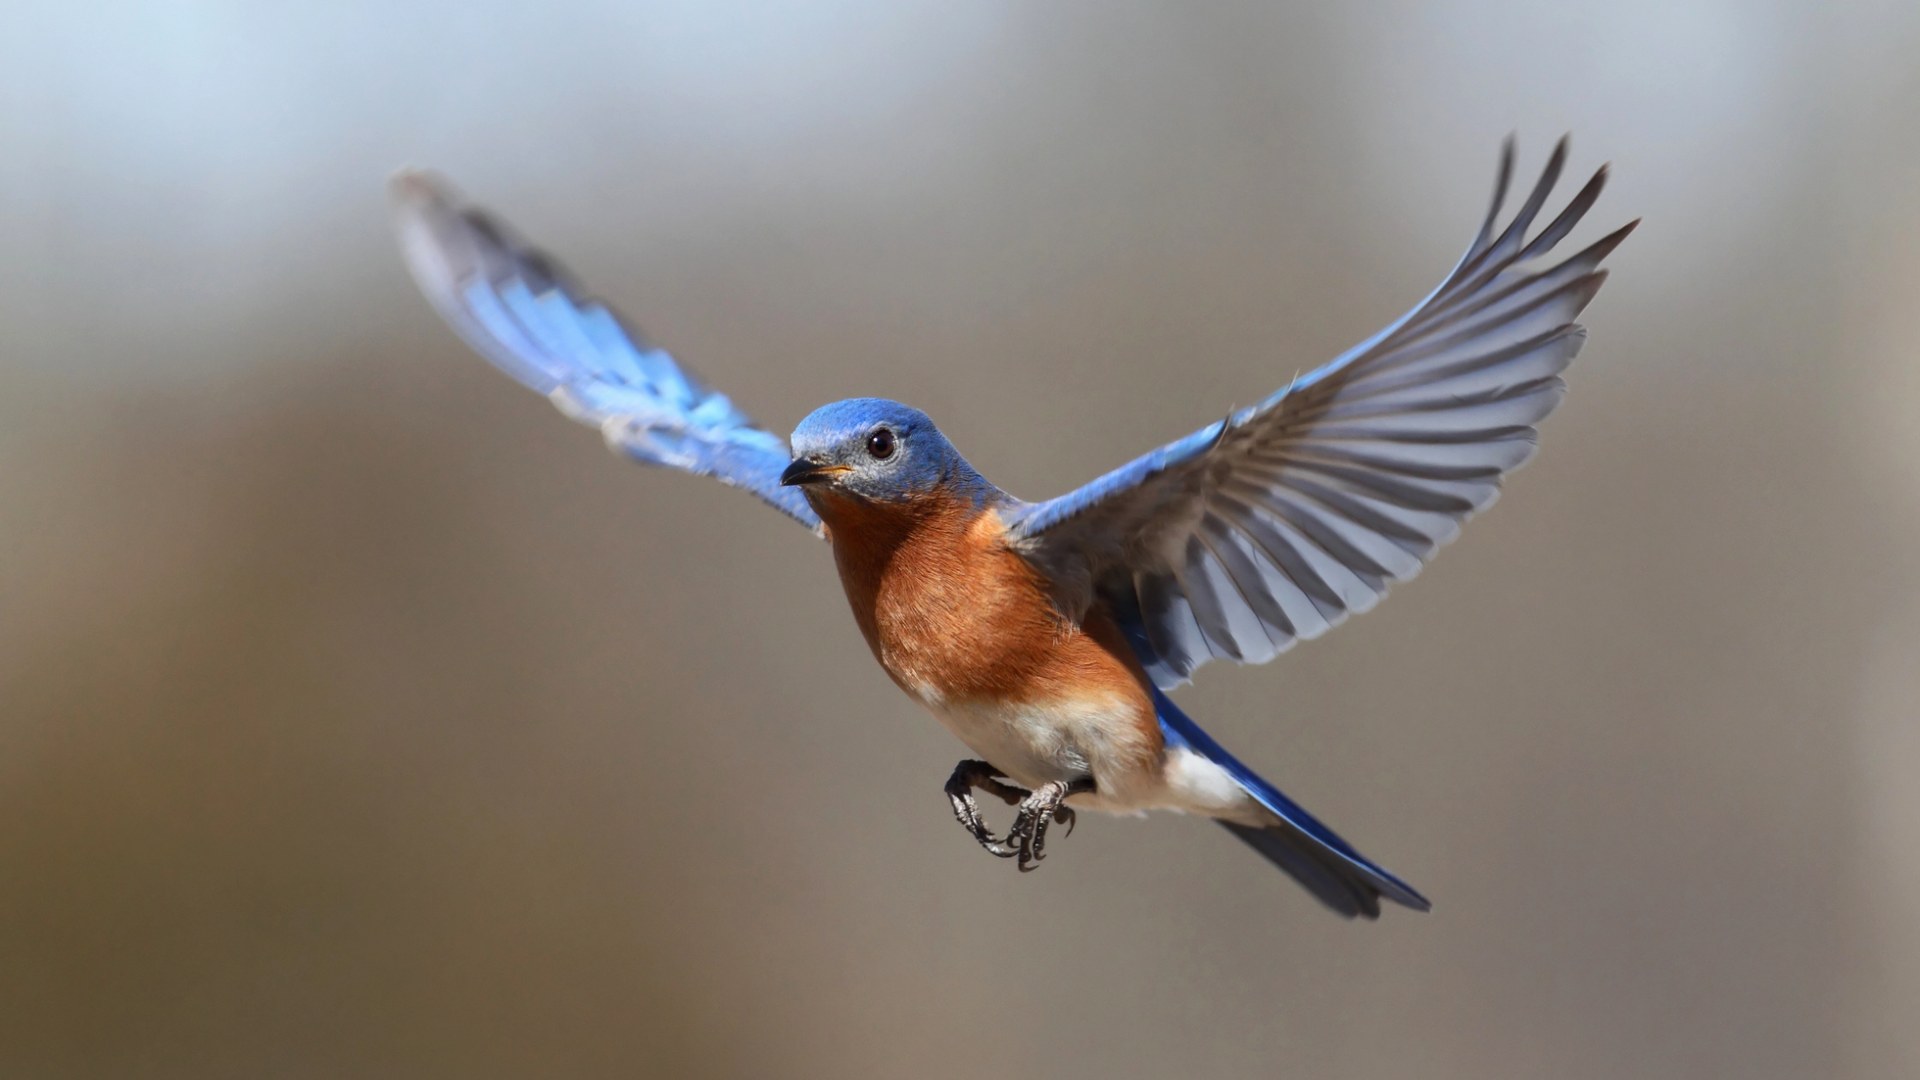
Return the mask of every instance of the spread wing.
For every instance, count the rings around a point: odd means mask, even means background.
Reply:
[[[1536,449],[1536,424],[1557,406],[1565,390],[1559,375],[1581,346],[1585,331],[1573,322],[1606,278],[1597,265],[1629,234],[1636,221],[1548,269],[1528,269],[1569,233],[1598,197],[1607,173],[1603,167],[1537,236],[1527,237],[1563,167],[1567,145],[1563,138],[1514,221],[1495,232],[1514,162],[1511,139],[1504,149],[1492,208],[1464,257],[1433,293],[1386,329],[1263,401],[1154,451],[1062,497],[1008,511],[1010,538],[1017,550],[1061,580],[1085,582],[1120,613],[1157,684],[1174,687],[1211,658],[1258,663],[1375,605],[1392,583],[1413,577],[1470,515],[1494,502],[1505,475],[1525,463]]]
[[[556,262],[518,239],[504,223],[463,202],[447,184],[427,174],[407,172],[391,183],[398,235],[411,273],[432,304],[470,346],[524,385],[549,397],[568,417],[600,428],[610,447],[636,460],[712,477],[751,492],[818,533],[820,522],[797,488],[781,488],[778,477],[791,458],[785,440],[769,432],[622,321],[612,310],[577,286]]]

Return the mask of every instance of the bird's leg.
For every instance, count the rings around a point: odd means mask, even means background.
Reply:
[[[1031,871],[1045,856],[1045,838],[1050,823],[1066,824],[1070,835],[1075,819],[1074,811],[1063,802],[1069,796],[1095,791],[1092,778],[1082,777],[1071,781],[1054,781],[1040,786],[1021,801],[1018,815],[1006,839],[1014,847],[1019,859],[1018,866],[1022,872]]]
[[[1024,805],[1022,801],[1033,794],[1025,790],[1002,782],[999,772],[990,763],[980,760],[963,760],[957,764],[945,787],[956,818],[986,851],[1000,857],[1013,857],[1022,849],[995,838],[982,820],[973,793],[975,789],[983,790],[1010,805]]]

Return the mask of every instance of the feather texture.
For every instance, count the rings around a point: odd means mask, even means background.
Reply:
[[[502,222],[463,202],[450,186],[426,173],[400,173],[390,184],[398,232],[410,271],[435,308],[470,346],[520,383],[547,396],[570,418],[600,428],[610,446],[635,460],[704,475],[747,490],[819,533],[820,521],[799,490],[780,487],[779,476],[791,458],[785,440],[757,426],[751,418],[620,319],[610,308],[578,287],[554,260],[520,240]]]
[[[1430,911],[1430,902],[1405,882],[1359,853],[1346,841],[1226,751],[1157,689],[1152,695],[1164,740],[1169,749],[1190,751],[1215,764],[1271,816],[1268,824],[1258,826],[1220,817],[1221,824],[1299,882],[1327,906],[1346,917],[1378,918],[1381,896],[1416,911]]]
[[[1524,265],[1554,249],[1592,206],[1606,181],[1604,166],[1542,230],[1528,238],[1563,168],[1568,145],[1563,138],[1513,221],[1498,228],[1513,161],[1512,142],[1505,146],[1491,209],[1466,254],[1430,295],[1387,328],[1261,402],[1177,440],[1059,498],[1008,509],[1009,543],[1060,580],[1088,580],[1097,596],[1137,619],[1134,636],[1156,684],[1172,688],[1212,658],[1260,663],[1378,603],[1392,583],[1413,577],[1469,516],[1496,500],[1504,477],[1532,457],[1538,423],[1556,407],[1566,390],[1560,376],[1585,339],[1575,319],[1605,281],[1599,264],[1638,223],[1629,224],[1558,264],[1537,271]]]

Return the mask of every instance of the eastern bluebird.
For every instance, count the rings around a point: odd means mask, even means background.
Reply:
[[[1567,235],[1599,196],[1604,166],[1536,237],[1527,236],[1560,174],[1568,148],[1563,138],[1512,223],[1496,228],[1514,162],[1511,139],[1504,147],[1492,207],[1465,255],[1434,292],[1383,331],[1268,397],[1058,498],[1030,504],[981,477],[922,411],[869,397],[825,405],[800,423],[788,447],[572,282],[556,264],[430,176],[407,172],[394,180],[399,233],[412,272],[432,303],[474,349],[578,421],[596,425],[617,452],[744,487],[828,540],[857,624],[884,671],[979,757],[958,765],[945,787],[957,818],[985,849],[1031,869],[1044,855],[1049,824],[1071,825],[1074,807],[1121,812],[1168,809],[1214,818],[1341,915],[1378,917],[1381,897],[1423,912],[1430,902],[1356,850],[1221,747],[1165,696],[1212,658],[1260,663],[1376,604],[1391,583],[1411,578],[1535,451],[1537,423],[1556,407],[1585,331],[1573,321],[1607,276],[1598,267],[1637,220],[1548,269],[1526,269]],[[1009,834],[997,838],[980,819],[976,789],[1019,807]]]

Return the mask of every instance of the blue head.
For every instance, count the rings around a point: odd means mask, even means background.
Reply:
[[[935,494],[951,494],[979,503],[995,490],[972,468],[923,412],[893,401],[861,397],[834,403],[814,411],[796,427],[791,440],[794,460],[781,476],[781,484],[849,495],[876,502],[903,502]]]

